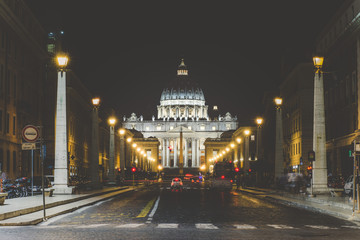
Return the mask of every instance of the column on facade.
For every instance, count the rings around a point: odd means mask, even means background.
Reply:
[[[200,165],[200,160],[201,156],[200,151],[200,139],[198,139],[197,142],[197,149],[196,147],[197,155],[197,167],[201,166]]]
[[[165,140],[163,139],[160,140],[161,144],[162,155],[161,164],[164,168],[165,164]]]
[[[169,144],[170,140],[168,137],[166,140],[166,167],[169,167],[170,165],[170,153]]]
[[[195,155],[195,138],[191,138],[192,152],[192,167],[194,167],[195,163],[196,156]]]
[[[185,138],[184,139],[185,148],[183,158],[184,156],[184,163],[183,163],[184,165],[182,166],[187,167],[188,167],[188,140],[189,139]]]
[[[178,142],[177,144],[177,140],[175,137],[174,142],[174,167],[177,167],[178,166],[177,161],[177,148]]]

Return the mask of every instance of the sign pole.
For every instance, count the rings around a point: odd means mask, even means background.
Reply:
[[[31,153],[31,192],[33,197],[33,179],[34,165],[33,167],[34,163],[34,151],[32,148]]]

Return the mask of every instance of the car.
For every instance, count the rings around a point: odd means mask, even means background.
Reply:
[[[179,178],[173,178],[171,184],[171,188],[174,189],[182,189],[183,185],[183,183],[181,179]]]
[[[42,177],[40,176],[34,176],[33,179],[34,179],[33,190],[34,193],[42,193]],[[51,183],[49,179],[50,178],[44,177],[44,188],[48,188],[52,187]],[[31,190],[32,185],[31,182],[31,177],[27,178],[27,185],[28,191],[29,193],[33,192]]]
[[[350,195],[352,195],[353,185],[353,175],[350,175],[345,182],[344,186],[344,190],[345,194]]]

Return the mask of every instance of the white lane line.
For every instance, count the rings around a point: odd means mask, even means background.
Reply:
[[[277,225],[270,224],[266,225],[277,229],[293,229],[295,228],[290,226],[284,225]]]
[[[341,226],[341,227],[355,229],[360,229],[360,226]]]
[[[333,229],[339,229],[337,228],[331,227],[320,225],[304,225],[307,227],[315,229],[326,229],[324,230]]]
[[[74,227],[77,228],[96,228],[106,226],[110,224],[91,224],[89,225],[81,225]]]
[[[251,225],[245,224],[241,224],[243,225],[233,225],[235,228],[240,229],[257,229],[257,227]]]
[[[218,227],[212,224],[206,223],[199,223],[194,225],[197,227],[195,228],[200,229],[218,229]]]
[[[101,201],[93,205],[94,206],[98,206],[102,204],[103,203],[113,200],[115,198],[111,198],[103,201]]]
[[[163,224],[159,224],[158,223],[157,228],[173,228],[171,229],[175,228],[178,228],[179,224],[167,223],[161,223]]]
[[[116,228],[136,228],[141,226],[145,224],[141,223],[138,224],[136,223],[131,223],[129,224],[125,224],[116,226]]]
[[[158,207],[160,199],[160,195],[159,195],[156,201],[152,210],[148,216],[148,218],[152,218],[154,215]]]

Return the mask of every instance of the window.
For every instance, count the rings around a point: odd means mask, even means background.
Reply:
[[[9,124],[10,118],[9,113],[6,113],[6,123],[5,121],[6,127],[6,133],[9,133]]]
[[[6,151],[7,155],[6,153],[7,165],[7,171],[9,174],[10,170],[10,151],[8,150]]]
[[[161,130],[161,126],[159,124],[157,127],[158,132],[159,131]]]
[[[205,125],[201,125],[200,128],[200,130],[205,130]]]
[[[17,85],[17,81],[16,74],[14,74],[13,82],[14,80],[13,85],[13,90],[14,102],[14,104],[16,99],[17,93],[16,95],[17,88],[16,90]]]
[[[191,130],[192,129],[191,126],[188,126],[188,129]]]
[[[3,150],[4,149],[0,148],[0,171],[3,171],[4,170],[3,166],[4,164],[4,162],[3,159],[4,161],[3,156]]]
[[[214,127],[213,125],[212,130],[214,130],[215,132],[216,128],[215,125]]]
[[[149,131],[150,130],[148,126],[146,127],[146,131]]]
[[[170,126],[170,130],[171,130],[175,127],[172,126]]]
[[[16,118],[14,115],[13,120],[13,135],[16,135]]]
[[[0,129],[1,133],[3,130],[2,125],[3,127],[3,121],[2,110],[0,110]]]
[[[16,151],[13,151],[13,169],[16,174],[17,166]]]

